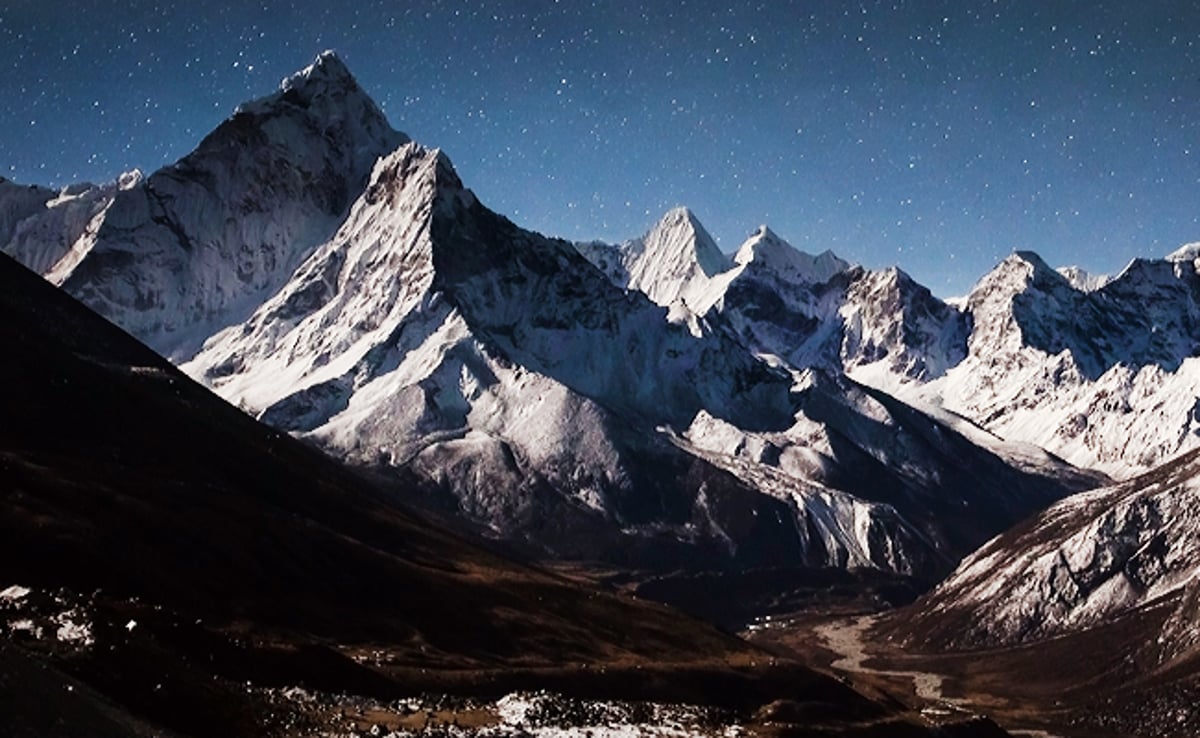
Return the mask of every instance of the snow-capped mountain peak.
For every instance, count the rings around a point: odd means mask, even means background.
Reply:
[[[327,49],[319,54],[312,64],[295,73],[283,79],[280,85],[281,90],[295,89],[315,80],[345,84],[355,82],[352,74],[333,49]]]
[[[1064,266],[1055,270],[1064,277],[1075,289],[1086,292],[1093,292],[1108,284],[1113,278],[1108,274],[1093,274],[1076,265]]]
[[[681,267],[690,267],[693,262],[706,276],[711,277],[729,268],[729,258],[722,253],[711,236],[689,208],[681,206],[670,210],[662,217],[642,240],[642,247],[646,260],[645,274],[649,275],[658,271],[652,267],[670,264]]]
[[[321,133],[357,142],[356,153],[369,156],[370,161],[355,160],[355,171],[368,170],[380,152],[390,152],[410,140],[407,136],[394,130],[377,104],[358,84],[355,78],[335,52],[328,50],[321,53],[312,64],[282,80],[276,93],[239,106],[235,115],[261,116],[269,118],[299,114],[313,123]],[[280,136],[288,131],[264,126],[264,132],[281,145],[305,144]],[[304,145],[298,149],[302,151],[310,146]]]
[[[948,430],[885,398],[836,379],[846,367],[874,366],[922,381],[958,361],[968,321],[900,273],[852,268],[832,254],[804,255],[763,227],[735,265],[687,208],[670,210],[645,236],[618,246],[570,244],[530,233],[488,209],[463,187],[446,156],[397,134],[335,55],[325,54],[270,95],[243,106],[184,159],[105,199],[62,263],[63,287],[274,427],[308,437],[346,461],[415,476],[433,493],[499,533],[537,534],[547,550],[623,552],[629,539],[649,549],[701,551],[709,562],[778,560],[825,565],[855,561],[903,572],[949,562],[1008,521],[1063,493],[1065,485],[1012,476],[1000,461],[988,478],[1008,479],[1023,492],[1000,495],[1007,482],[978,492],[961,470],[938,451]],[[924,502],[964,489],[962,527],[925,514]],[[814,365],[829,371],[830,383],[808,393],[797,383],[797,371]],[[21,201],[18,216],[55,196],[41,189]],[[714,445],[711,430],[732,443]],[[860,492],[877,504],[854,503]]]
[[[712,278],[731,267],[729,258],[719,250],[715,242],[692,212],[684,207],[677,207],[667,212],[645,236],[622,245],[623,259],[628,275],[628,287],[642,291],[652,300],[660,305],[669,306],[679,300],[693,307],[699,300]]]
[[[63,193],[55,204],[22,224],[22,233],[55,232],[57,237],[25,238],[18,232],[3,247],[164,355],[180,362],[192,356],[206,338],[228,325],[245,320],[262,301],[279,289],[305,257],[339,227],[349,207],[362,191],[377,160],[410,140],[395,130],[334,53],[326,51],[307,68],[283,81],[278,91],[244,105],[206,137],[190,155],[142,180],[139,174],[125,176],[115,185]]]
[[[998,296],[1010,296],[1035,285],[1043,288],[1059,285],[1070,288],[1070,282],[1064,276],[1053,269],[1035,252],[1017,249],[980,280],[972,290],[969,301]]]
[[[1200,258],[1200,242],[1192,242],[1183,245],[1179,248],[1166,256],[1165,259],[1172,262],[1193,262]]]
[[[754,262],[778,273],[781,277],[799,282],[818,284],[828,281],[832,276],[849,268],[850,264],[836,256],[832,251],[827,250],[818,255],[812,255],[797,249],[776,234],[767,225],[762,225],[743,243],[734,256],[735,264],[744,265]]]
[[[691,322],[713,302],[714,284],[734,266],[730,257],[723,253],[692,211],[685,207],[677,207],[668,211],[644,236],[615,245],[598,242],[576,243],[575,247],[584,257],[603,272],[611,282],[623,288],[640,291],[657,304],[671,308],[673,319]]]

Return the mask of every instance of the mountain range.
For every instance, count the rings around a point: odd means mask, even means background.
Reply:
[[[964,361],[971,317],[941,302],[898,270],[872,273],[827,254],[811,258],[763,228],[730,260],[688,210],[673,210],[645,237],[621,245],[573,244],[527,232],[489,210],[460,182],[448,158],[395,132],[336,55],[325,54],[266,97],[243,106],[182,160],[151,175],[53,193],[6,184],[6,250],[221,394],[275,427],[308,439],[342,459],[391,477],[417,478],[423,501],[463,516],[491,535],[527,544],[553,556],[668,567],[866,567],[931,581],[988,537],[1052,501],[1102,479],[1034,448],[1001,440],[949,413],[930,415],[849,377],[879,367],[910,384],[934,380]],[[33,233],[58,233],[37,246]]]
[[[480,535],[520,555],[619,570],[685,602],[720,600],[712,572],[757,581],[779,602],[781,582],[832,572],[906,583],[911,594],[943,583],[880,627],[895,640],[943,652],[1097,643],[1118,628],[1122,665],[1095,665],[1095,674],[1122,687],[1081,696],[1090,714],[1133,720],[1135,702],[1166,684],[1175,696],[1150,712],[1174,715],[1194,693],[1196,546],[1192,499],[1200,440],[1200,247],[1191,244],[1162,259],[1138,259],[1113,277],[1048,266],[1033,252],[1013,252],[961,299],[942,300],[899,269],[867,270],[830,253],[805,254],[762,225],[732,254],[723,254],[692,211],[673,208],[643,236],[620,243],[570,242],[528,231],[486,207],[459,178],[448,156],[395,130],[337,56],[327,51],[269,95],[241,106],[183,159],[158,171],[54,190],[0,180],[0,249],[142,342],[136,343],[4,260],[6,331],[23,356],[4,381],[30,391],[5,417],[3,473],[11,480],[6,526],[7,603],[30,600],[27,630],[61,625],[63,607],[153,619],[132,597],[219,622],[217,634],[188,631],[186,638],[230,638],[244,619],[263,640],[218,673],[220,679],[292,661],[270,650],[271,638],[309,655],[293,664],[314,676],[323,662],[356,685],[381,688],[396,672],[366,674],[342,657],[376,638],[401,643],[407,669],[434,651],[441,666],[487,672],[551,668],[557,650],[638,667],[678,659],[672,615],[606,595],[593,604],[586,589],[479,549],[458,536]],[[684,672],[720,673],[747,653],[715,632],[684,629],[706,655]],[[214,729],[237,729],[254,704],[222,694]],[[181,649],[164,620],[137,659]],[[460,634],[485,632],[525,650],[500,655]],[[209,564],[245,560],[257,567],[214,581]],[[156,530],[154,545],[113,556],[137,530]],[[71,674],[125,695],[84,659]],[[564,611],[594,614],[598,637],[586,639]],[[447,606],[413,610],[397,592],[418,592]],[[167,707],[151,698],[133,711],[154,722]],[[325,638],[344,645],[340,658],[313,651]],[[161,571],[134,574],[139,558],[163,560]],[[628,618],[637,637],[604,632]],[[813,675],[793,674],[818,692],[831,687]],[[528,598],[552,603],[531,613],[514,604]],[[194,379],[245,412],[235,412],[190,381]],[[77,602],[55,591],[107,593]]]

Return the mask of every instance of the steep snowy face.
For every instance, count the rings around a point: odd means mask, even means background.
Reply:
[[[634,564],[868,566],[906,574],[939,571],[1000,527],[1075,486],[1010,469],[926,417],[837,377],[846,366],[878,366],[919,379],[941,370],[962,319],[901,274],[852,269],[831,254],[801,255],[764,227],[742,249],[737,264],[725,258],[689,211],[673,210],[644,238],[616,247],[570,244],[527,232],[484,207],[461,183],[447,157],[395,134],[335,56],[324,55],[271,96],[244,106],[180,163],[115,189],[50,270],[71,290],[176,360],[223,396],[278,428],[307,437],[343,459],[421,482],[421,490],[502,536],[527,539],[553,554],[627,559]],[[800,369],[827,366],[835,379],[818,381]],[[985,468],[994,483],[979,483],[968,470]],[[87,201],[79,190],[49,202]]]
[[[1096,293],[1093,300],[1113,303],[1107,310],[1114,327],[1104,326],[1110,333],[1104,355],[1109,365],[1124,363],[1139,367],[1153,365],[1174,373],[1185,359],[1200,356],[1200,280],[1193,262],[1135,259],[1117,276]]]
[[[797,411],[792,425],[782,431],[750,432],[702,413],[683,436],[692,449],[755,486],[794,505],[799,518],[810,521],[805,534],[819,539],[834,566],[870,566],[933,577],[998,530],[1059,498],[1064,483],[1080,490],[1091,482],[1081,474],[1072,480],[1069,473],[1055,481],[1015,469],[1000,457],[974,444],[956,431],[879,392],[858,385],[838,375],[813,370],[801,374],[796,385]]]
[[[214,336],[185,370],[204,379],[225,397],[256,412],[273,426],[312,437],[337,455],[356,464],[410,469],[431,483],[452,489],[462,512],[504,534],[534,514],[546,487],[571,481],[579,510],[604,503],[605,474],[618,467],[615,451],[604,433],[605,411],[550,379],[516,366],[478,338],[445,294],[434,289],[434,244],[431,233],[436,210],[453,210],[455,199],[471,200],[443,155],[410,143],[380,161],[342,228],[298,269],[295,276],[245,323]],[[562,528],[570,530],[569,509]]]
[[[1195,611],[1195,588],[1200,576],[1200,541],[1195,534],[1200,521],[1200,459],[1194,452],[1139,478],[1111,487],[1067,498],[1028,523],[998,537],[963,562],[952,576],[919,603],[904,628],[918,637],[944,646],[963,647],[1025,643],[1100,626],[1153,603],[1179,601],[1178,606]],[[1154,634],[1145,634],[1147,645],[1164,642]]]
[[[721,252],[714,241],[690,210],[680,207],[668,211],[645,236],[614,246],[594,242],[575,245],[577,250],[609,277],[615,285],[644,292],[653,302],[669,308],[680,302],[692,312],[699,312],[695,306],[702,302],[713,278],[732,267],[729,257]]]
[[[243,106],[201,142],[196,151],[133,187],[118,192],[92,235],[73,245],[72,267],[56,274],[65,289],[166,356],[179,360],[189,358],[208,335],[245,317],[289,277],[304,257],[333,233],[364,186],[376,160],[408,139],[394,131],[337,57],[327,51],[306,69],[283,81],[279,92]]]
[[[297,269],[293,278],[243,323],[216,334],[184,369],[276,427],[304,435],[352,463],[411,474],[497,535],[525,539],[554,554],[713,565],[766,563],[871,568],[920,575],[939,572],[1001,525],[1063,494],[1061,486],[1031,477],[1007,476],[1000,461],[975,458],[962,447],[954,457],[1005,481],[997,487],[963,482],[961,467],[912,429],[935,423],[835,381],[804,389],[785,373],[767,368],[724,331],[694,333],[641,293],[613,285],[569,244],[531,234],[488,210],[462,185],[445,156],[410,143],[380,161],[342,227]],[[765,257],[738,269],[779,275],[781,259]],[[960,511],[988,511],[970,523]],[[971,489],[969,500],[948,492]]]
[[[757,353],[768,355],[796,369],[811,367],[888,377],[884,384],[927,381],[941,375],[965,358],[969,317],[941,301],[898,269],[871,271],[822,255],[814,260],[832,264],[826,268],[813,268],[813,259],[776,239],[774,247],[762,248],[765,238],[738,252],[741,265],[732,273],[707,317],[710,323],[721,321],[730,326]],[[812,281],[827,274],[831,275],[823,281]]]
[[[136,187],[143,179],[141,172],[136,170],[124,174],[115,181],[97,186],[89,183],[79,183],[65,187],[14,222],[7,238],[0,242],[0,249],[56,284],[60,284],[92,246],[98,229],[118,193]]]
[[[763,225],[736,252],[734,266],[711,281],[703,297],[695,303],[696,311],[712,326],[720,324],[732,329],[754,352],[798,368],[813,366],[833,368],[828,344],[835,340],[836,328],[829,325],[829,319],[837,310],[836,298],[824,284],[826,276],[836,274],[848,265],[829,252],[814,256],[798,251]]]
[[[1048,268],[1035,254],[1018,251],[979,283],[968,299],[968,309],[974,317],[976,329],[971,338],[972,353],[994,352],[1000,347],[1014,348],[1025,345],[1052,356],[1067,351],[1083,374],[1093,381],[1118,362],[1137,367],[1155,364],[1170,372],[1197,350],[1197,291],[1200,285],[1193,268],[1178,262],[1134,260],[1122,273],[1097,290],[1086,292],[1074,288],[1062,275]]]
[[[264,302],[248,320],[214,335],[195,358],[182,366],[233,402],[259,411],[308,386],[327,387],[351,371],[369,351],[387,343],[400,320],[426,301],[433,274],[429,230],[442,155],[409,142],[378,162],[365,189],[334,236],[314,251],[281,290]],[[281,424],[292,430],[309,430],[292,420]]]
[[[734,341],[723,335],[693,336],[685,327],[667,322],[665,311],[638,293],[621,290],[600,277],[569,243],[539,238],[524,231],[474,201],[455,200],[455,208],[434,222],[435,262],[439,278],[434,287],[441,288],[470,321],[516,361],[562,380],[574,389],[611,407],[656,422],[682,428],[701,408],[749,427],[779,426],[788,419],[788,378],[752,358]]]
[[[973,317],[974,325],[969,344],[973,354],[995,353],[999,349],[1016,350],[1025,345],[1033,345],[1045,351],[1052,345],[1061,345],[1069,341],[1058,328],[1069,325],[1073,309],[1080,295],[1064,277],[1049,267],[1035,253],[1018,251],[1008,257],[990,273],[984,276],[968,295],[966,309]]]

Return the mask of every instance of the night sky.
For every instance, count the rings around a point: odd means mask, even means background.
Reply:
[[[831,250],[871,268],[897,264],[942,296],[960,294],[1014,248],[1037,250],[1051,265],[1078,264],[1097,272],[1116,272],[1133,256],[1160,256],[1200,236],[1200,13],[1192,2],[763,2],[735,6],[698,0],[645,3],[514,0],[445,2],[265,3],[4,0],[0,17],[0,174],[20,182],[58,185],[81,179],[105,181],[134,166],[150,171],[187,153],[241,102],[267,93],[325,48],[335,48],[399,130],[450,155],[464,180],[486,204],[528,228],[573,239],[621,240],[641,234],[670,206],[688,205],[728,252],[762,222],[807,251]]]

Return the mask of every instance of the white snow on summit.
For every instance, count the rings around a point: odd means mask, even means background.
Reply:
[[[284,81],[278,92],[244,105],[202,141],[194,152],[142,181],[121,183],[110,190],[72,195],[69,203],[60,197],[51,211],[64,213],[75,226],[59,229],[66,237],[36,239],[42,250],[13,241],[2,247],[163,354],[176,360],[188,359],[214,331],[241,320],[283,284],[307,254],[336,230],[350,203],[361,190],[376,160],[408,139],[392,129],[373,101],[364,93],[337,57],[327,51],[306,69]]]
[[[743,266],[751,262],[758,262],[782,277],[800,283],[817,284],[826,282],[836,274],[849,269],[851,265],[828,250],[814,256],[796,249],[773,232],[766,225],[762,225],[743,243],[734,256],[734,263]]]
[[[1200,279],[1186,262],[1135,260],[1118,275],[1092,291],[1082,291],[1032,253],[1018,251],[981,280],[970,295],[966,308],[973,321],[968,356],[943,376],[922,386],[899,388],[900,396],[921,406],[937,405],[972,420],[1004,439],[1034,444],[1077,465],[1124,478],[1162,463],[1200,444],[1200,415],[1194,411],[1200,400]]]
[[[1200,258],[1200,242],[1194,242],[1185,244],[1175,251],[1167,255],[1165,259],[1171,262],[1194,262]]]
[[[576,244],[576,248],[618,286],[643,292],[654,302],[665,307],[679,306],[691,313],[703,312],[696,307],[703,304],[714,277],[728,270],[732,265],[729,257],[721,252],[712,238],[691,211],[682,206],[669,211],[642,237],[628,241],[616,246],[595,242]]]
[[[1058,268],[1055,270],[1067,279],[1074,288],[1086,292],[1091,292],[1101,288],[1111,280],[1112,276],[1101,274],[1092,274],[1080,267],[1072,265]]]

